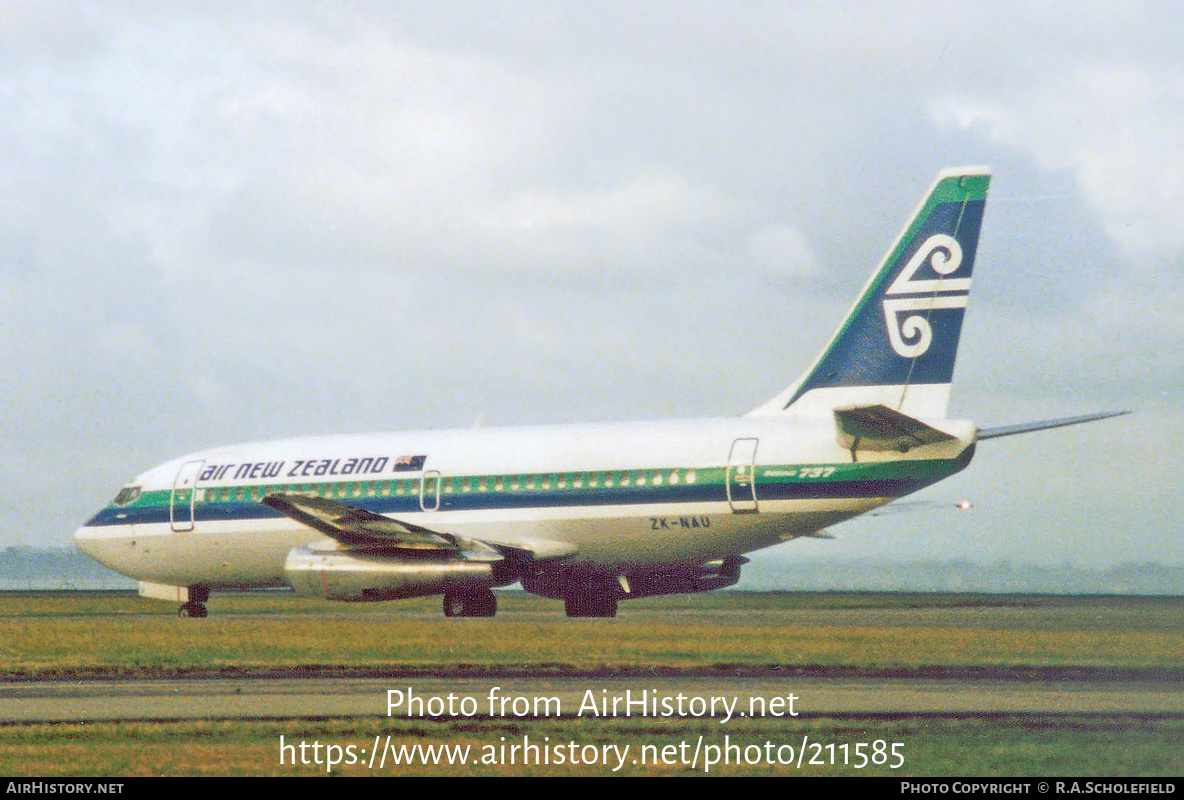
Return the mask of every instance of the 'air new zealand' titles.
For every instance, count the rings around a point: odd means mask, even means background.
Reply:
[[[1108,413],[984,429],[945,417],[956,353],[968,299],[990,176],[984,168],[943,170],[820,356],[798,381],[750,413],[736,418],[392,433],[295,439],[201,450],[138,475],[74,535],[79,547],[111,568],[140,580],[142,595],[181,602],[180,615],[201,617],[212,589],[288,586],[299,593],[346,601],[375,601],[438,594],[447,616],[491,616],[496,610],[495,587],[519,583],[528,591],[564,601],[568,616],[613,616],[621,599],[714,589],[737,583],[747,552],[798,538],[826,536],[824,529],[955,474],[969,463],[978,440],[1101,419]]]

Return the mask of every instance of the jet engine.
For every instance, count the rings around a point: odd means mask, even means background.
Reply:
[[[298,546],[288,553],[285,565],[285,574],[288,582],[297,594],[342,601],[369,602],[443,594],[473,594],[513,582],[501,575],[500,562],[452,559],[407,558],[353,551],[319,551]]]
[[[713,560],[692,568],[658,572],[628,573],[629,596],[636,598],[669,594],[705,592],[733,585],[739,581],[741,565],[748,561],[744,557],[732,557]]]
[[[734,556],[687,567],[672,567],[659,571],[625,572],[623,578],[610,575],[591,576],[562,570],[542,570],[520,576],[523,588],[532,593],[551,598],[564,598],[570,593],[571,588],[597,582],[610,593],[621,599],[708,591],[733,585],[739,581],[741,565],[748,562],[746,558]]]

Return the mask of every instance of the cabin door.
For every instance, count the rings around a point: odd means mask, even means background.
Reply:
[[[728,462],[726,481],[727,497],[733,513],[756,513],[758,510],[755,479],[755,462],[758,439],[754,438],[736,439],[732,445]]]
[[[204,467],[205,461],[190,461],[182,465],[175,480],[170,499],[170,520],[172,530],[180,532],[190,531],[194,530],[194,507],[196,496],[196,483]]]
[[[421,479],[420,496],[420,506],[423,511],[433,511],[439,509],[440,495],[440,481],[441,473],[437,470],[429,470],[424,472]]]

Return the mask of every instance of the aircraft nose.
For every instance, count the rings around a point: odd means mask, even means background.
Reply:
[[[87,528],[83,527],[76,530],[73,536],[73,540],[75,547],[90,556],[91,554],[88,549],[85,534]]]
[[[94,531],[86,526],[77,529],[73,535],[73,540],[75,547],[90,557],[97,559],[96,538]]]

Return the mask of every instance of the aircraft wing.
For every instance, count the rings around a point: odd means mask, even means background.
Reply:
[[[364,509],[320,497],[286,493],[274,493],[263,497],[262,502],[275,510],[344,544],[384,549],[453,552],[458,552],[463,548],[455,535],[439,532],[379,515]]]
[[[578,547],[572,543],[545,539],[524,539],[505,541],[468,540],[449,533],[439,532],[420,526],[383,516],[359,507],[315,496],[275,492],[262,498],[263,503],[289,517],[322,533],[343,544],[378,550],[403,551],[408,550],[431,551],[478,560],[503,559],[519,563],[557,560],[577,555]]]

